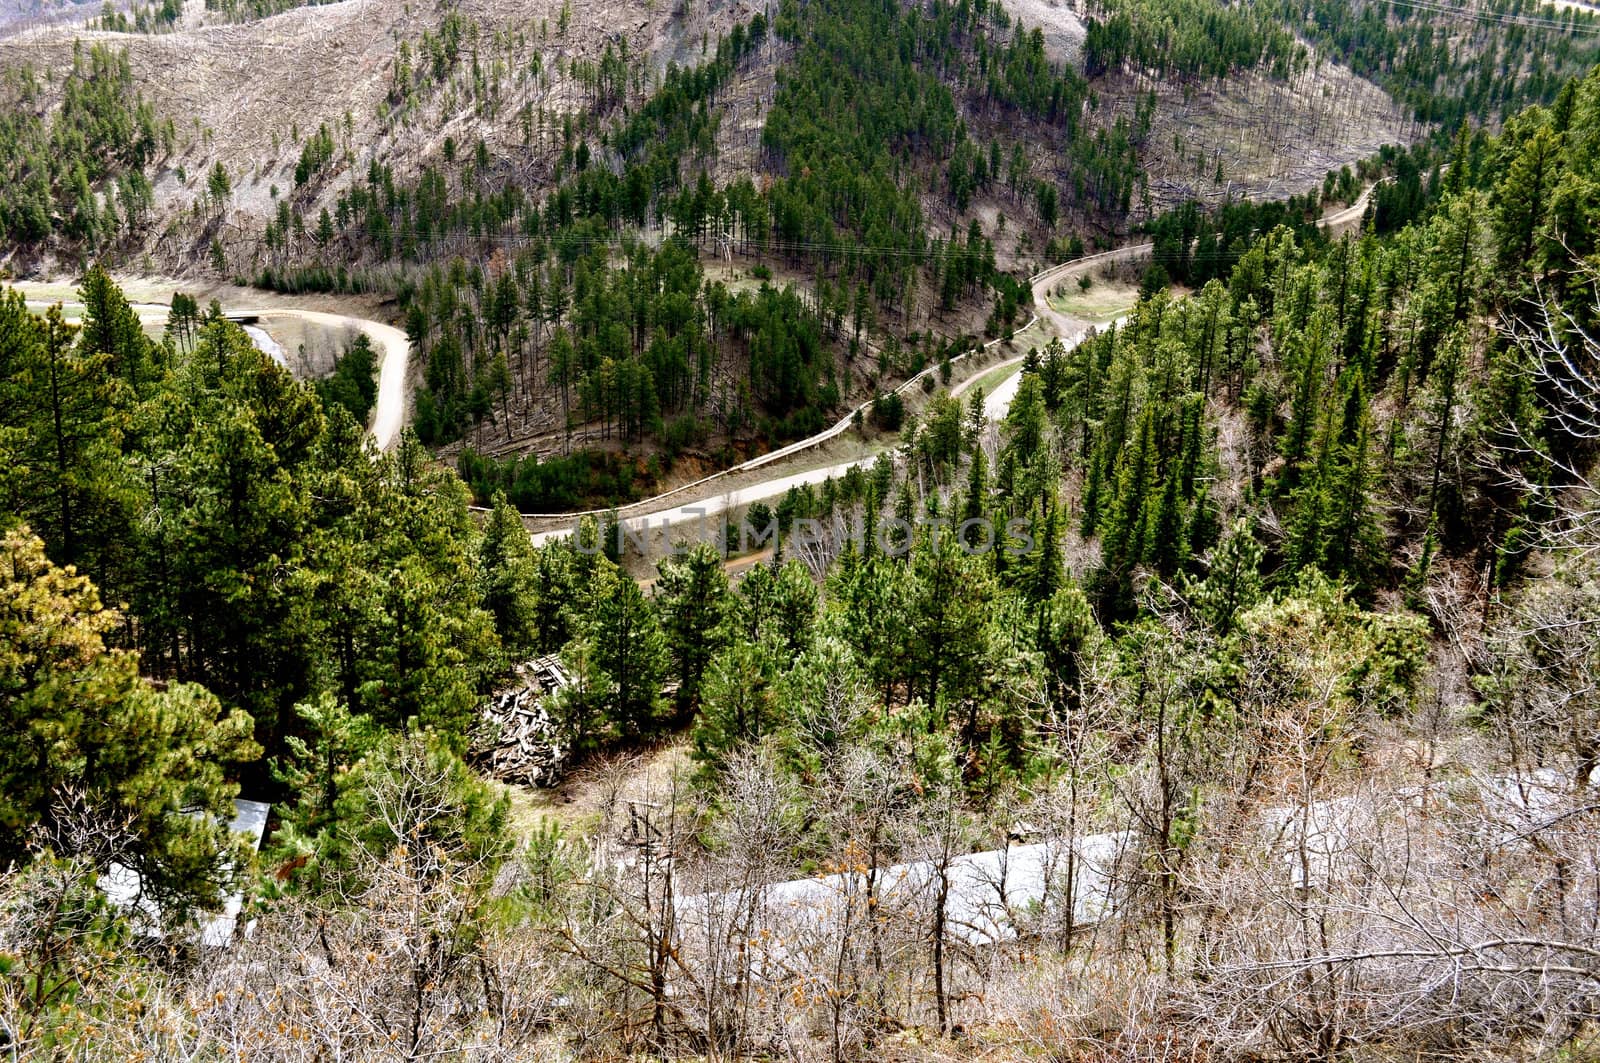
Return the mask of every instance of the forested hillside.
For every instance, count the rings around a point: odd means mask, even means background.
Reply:
[[[929,289],[941,331],[962,331],[960,311],[977,299],[995,332],[1018,320],[1021,285],[996,273],[991,242],[974,222],[945,238],[930,235],[923,195],[930,190],[959,217],[978,189],[1005,187],[1052,226],[1063,210],[1055,184],[1030,178],[1019,140],[975,142],[948,83],[953,81],[998,121],[1017,115],[1063,131],[1080,168],[1072,199],[1116,212],[1127,210],[1138,168],[1124,129],[1110,139],[1080,129],[1086,83],[1045,61],[1037,35],[1003,40],[1008,21],[1001,9],[900,10],[880,4],[781,8],[775,33],[791,50],[761,136],[764,176],[759,187],[748,178],[720,187],[711,180],[719,99],[748,57],[767,45],[768,24],[761,14],[721,39],[714,59],[688,72],[672,67],[652,97],[589,136],[567,122],[554,190],[540,201],[511,187],[490,198],[467,194],[493,165],[485,148],[447,158],[445,172],[426,171],[416,189],[395,191],[390,173],[375,169],[318,224],[319,244],[354,242],[379,258],[429,259],[439,241],[455,247],[464,233],[502,264],[492,292],[477,268],[442,273],[401,292],[431,368],[416,420],[425,442],[449,442],[492,416],[495,399],[559,394],[558,432],[597,421],[603,439],[615,419],[624,440],[656,437],[672,452],[707,436],[781,441],[817,430],[845,393],[862,390],[851,365],[880,326],[891,349],[920,331],[919,292]],[[739,252],[811,278],[808,292],[774,288],[736,295],[701,281],[693,264],[677,270],[680,279],[641,290],[638,251],[626,251],[630,230],[667,232],[694,254]],[[628,65],[609,51],[597,71],[596,118],[612,113]],[[271,285],[345,283],[322,271],[268,270],[261,279]],[[463,297],[498,326],[488,337],[448,319]],[[593,322],[618,316],[636,320],[631,337],[598,335]],[[596,316],[608,290],[630,292],[631,312]],[[282,249],[292,221],[286,202],[268,245]],[[871,377],[908,368],[892,349]],[[624,274],[613,266],[618,236],[632,264]],[[649,272],[663,277],[674,253],[667,248]],[[448,69],[456,52],[446,43],[433,62]],[[661,328],[657,299],[676,303]],[[502,249],[515,232],[515,270]],[[509,406],[496,419],[510,430]]]
[[[152,204],[152,188],[144,170],[164,146],[169,150],[174,135],[171,121],[159,122],[152,107],[135,85],[125,58],[110,48],[97,45],[74,56],[58,108],[49,113],[40,98],[39,73],[26,66],[2,71],[5,114],[0,120],[0,169],[6,189],[0,196],[0,243],[35,244],[57,234],[90,247],[115,242],[120,235],[138,228]]]
[[[527,505],[611,504],[803,436],[926,365],[1028,320],[1026,273],[1070,253],[1118,240],[1174,199],[1172,165],[1183,171],[1175,193],[1229,196],[1238,176],[1275,190],[1279,173],[1236,175],[1221,156],[1265,132],[1199,123],[1192,143],[1151,145],[1159,109],[1199,107],[1225,84],[1276,85],[1291,101],[1269,136],[1283,138],[1308,108],[1317,128],[1371,108],[1364,96],[1317,80],[1330,56],[1347,59],[1397,93],[1425,124],[1500,115],[1524,100],[1549,100],[1559,82],[1593,55],[1584,17],[1517,23],[1534,58],[1513,70],[1500,39],[1437,14],[1363,15],[1355,31],[1286,8],[1246,9],[1206,1],[1088,5],[1080,51],[1047,54],[1045,34],[999,2],[902,4],[865,0],[793,0],[767,9],[721,4],[643,10],[637,27],[564,2],[513,10],[489,0],[418,9],[379,2],[371,13],[257,2],[112,9],[65,73],[55,38],[9,67],[20,122],[12,180],[0,198],[0,242],[16,268],[72,272],[94,259],[125,269],[173,271],[289,292],[394,300],[424,367],[412,420],[424,444],[452,459],[467,447],[488,457],[549,463]],[[1504,74],[1497,111],[1478,88],[1449,104],[1467,67]],[[228,73],[256,51],[274,56],[259,91]],[[628,333],[578,318],[581,306],[634,318]],[[1365,59],[1376,41],[1407,56],[1397,73]],[[1183,86],[1182,101],[1154,92],[1155,81]],[[1360,158],[1327,132],[1339,163]],[[282,32],[309,45],[285,56]]]
[[[1217,79],[1263,67],[1282,79],[1307,62],[1307,49],[1296,42],[1292,32],[1265,10],[1194,3],[1140,3],[1135,0],[1113,0],[1096,6],[1087,24],[1084,64],[1091,75],[1128,63],[1163,76],[1191,79]]]
[[[485,259],[435,267],[400,287],[408,328],[429,366],[415,421],[424,443],[450,444],[472,429],[475,443],[503,451],[530,438],[569,442],[580,425],[586,440],[655,441],[668,464],[680,449],[707,441],[781,441],[816,431],[845,394],[920,365],[928,352],[898,353],[900,341],[923,316],[912,314],[919,286],[935,287],[940,318],[980,300],[996,332],[1018,320],[1021,286],[995,274],[992,247],[975,225],[947,240],[929,236],[919,191],[923,176],[944,186],[957,209],[965,209],[974,188],[1000,182],[1001,145],[978,148],[964,131],[948,88],[910,57],[937,46],[946,65],[966,42],[992,47],[978,20],[956,26],[905,13],[908,53],[894,65],[844,58],[841,49],[894,36],[900,17],[879,4],[835,14],[808,7],[786,15],[782,32],[797,45],[796,72],[784,75],[762,138],[773,177],[718,187],[708,177],[715,156],[716,100],[769,33],[764,15],[736,26],[717,46],[715,58],[689,71],[670,67],[660,87],[632,112],[619,108],[630,66],[609,49],[595,73],[595,104],[587,126],[565,122],[555,188],[540,200],[511,184],[487,197],[482,190],[495,165],[482,141],[470,152],[447,141],[441,170],[427,169],[410,189],[377,164],[310,228],[284,199],[264,238],[273,261],[258,278],[269,287],[339,287],[366,284],[363,271],[291,264],[339,248],[342,258],[423,263],[467,242]],[[996,49],[995,106],[1019,105],[1018,92],[1047,120],[1066,122],[1084,92],[1052,71],[1033,40]],[[812,276],[807,291],[788,285],[738,292],[705,280],[697,257],[720,250],[770,258],[787,272]],[[432,64],[398,76],[403,93],[445,75],[459,62],[459,24],[451,14],[419,50]],[[843,60],[899,79],[860,85],[856,114],[809,97],[838,80],[826,72]],[[869,335],[892,322],[890,352],[859,378],[851,376]],[[314,188],[329,155],[312,139],[295,181]],[[652,255],[633,240],[637,231],[671,234]],[[913,96],[925,99],[917,117],[894,113]],[[862,35],[860,18],[878,18],[877,33]],[[1027,179],[1015,164],[1009,180],[1014,192]],[[955,150],[947,176],[934,161]],[[902,190],[901,166],[918,173]],[[548,415],[529,426],[530,408]]]
[[[1469,117],[1481,121],[1509,118],[1529,102],[1548,102],[1567,80],[1585,73],[1600,56],[1600,18],[1595,10],[1579,5],[1548,6],[1523,0],[1492,0],[1464,11],[1432,4],[1309,2],[1290,1],[1279,5],[1283,24],[1350,65],[1353,70],[1382,84],[1421,118],[1453,127]]]
[[[1024,1058],[1039,1054],[1303,1059],[1584,1056],[1596,1032],[1596,716],[1586,691],[1598,666],[1593,467],[1600,302],[1600,71],[1489,131],[1461,128],[1446,150],[1389,153],[1396,188],[1353,234],[1329,239],[1291,209],[1163,221],[1152,263],[1195,285],[1177,295],[1154,283],[1122,323],[1032,352],[1003,422],[986,419],[984,397],[934,394],[877,461],[744,514],[785,530],[776,555],[731,580],[712,543],[662,561],[648,589],[626,573],[601,521],[536,549],[506,499],[475,520],[464,484],[409,435],[391,455],[369,446],[347,408],[351,388],[298,383],[217,312],[180,316],[154,341],[103,270],[84,276],[82,325],[0,298],[0,550],[0,775],[7,794],[0,903],[0,1036],[21,1055],[486,1058]],[[828,316],[771,286],[733,295],[703,282],[690,229],[612,260],[583,245],[563,257],[559,223],[540,252],[496,275],[434,271],[408,297],[413,332],[434,335],[429,374],[460,332],[527,328],[543,360],[514,370],[551,378],[624,438],[669,413],[800,410]],[[518,662],[549,654],[566,679],[539,707],[571,759],[600,767],[578,812],[483,780],[478,706]],[[93,884],[114,862],[144,874],[170,937],[151,949]],[[235,887],[246,891],[255,928],[222,950],[185,945],[184,919]],[[269,846],[255,862],[225,845],[216,824],[239,787],[276,807]],[[867,181],[910,172],[939,114],[928,120],[854,156]],[[810,177],[791,166],[830,123],[814,113],[777,141],[801,203]],[[716,359],[730,347],[746,351],[756,389],[742,408]],[[652,780],[611,758],[661,741],[679,752]],[[873,287],[870,261],[842,253],[823,278]],[[559,323],[535,312],[566,291]],[[932,47],[903,27],[903,55]]]

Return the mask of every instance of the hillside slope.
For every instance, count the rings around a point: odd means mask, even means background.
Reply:
[[[100,44],[126,53],[134,85],[174,127],[174,144],[151,165],[154,204],[146,224],[115,247],[117,256],[176,273],[213,266],[210,241],[221,241],[228,269],[241,270],[282,199],[310,225],[377,162],[407,183],[444,157],[447,139],[462,149],[483,141],[491,163],[489,179],[535,189],[553,181],[564,119],[597,110],[593,70],[612,49],[628,66],[625,102],[639,103],[671,62],[688,67],[704,60],[720,36],[765,8],[748,0],[667,6],[641,2],[576,4],[566,0],[468,0],[439,10],[392,0],[346,0],[298,8],[264,19],[156,34],[115,33],[69,25],[38,27],[0,42],[0,68],[37,70],[46,109],[78,50]],[[1210,181],[1218,158],[1242,181],[1281,180],[1289,191],[1408,133],[1379,95],[1330,63],[1310,78],[1282,88],[1256,78],[1200,93],[1140,76],[1105,85],[1100,120],[1132,119],[1141,94],[1155,89],[1161,97],[1155,149],[1150,153],[1158,208]],[[721,98],[712,173],[719,184],[760,173],[760,136],[786,46],[776,40],[748,62]],[[1025,30],[1041,26],[1048,56],[1059,62],[1075,62],[1082,45],[1082,20],[1070,10],[1015,0],[1008,10]],[[457,15],[459,59],[415,75],[419,88],[397,104],[397,67],[419,71],[429,42],[444,39],[443,12]],[[1288,156],[1254,129],[1264,109],[1278,114],[1281,128],[1317,131],[1319,151]],[[309,183],[295,180],[306,146],[325,125],[333,142],[329,158]],[[17,265],[48,271],[72,261],[27,248]],[[225,204],[210,197],[206,178],[219,162],[231,178]],[[1052,146],[1044,137],[1028,146],[1039,173],[1048,172]],[[990,220],[1013,206],[994,200],[981,211]],[[1205,181],[1192,181],[1195,157],[1204,157]]]
[[[664,63],[674,55],[697,52],[702,35],[713,41],[732,21],[757,11],[755,4],[710,4],[690,13],[643,2],[605,5],[538,0],[528,3],[467,0],[444,9],[459,16],[463,53],[477,52],[497,88],[493,109],[471,106],[471,60],[447,71],[451,81],[401,114],[390,104],[402,45],[421,52],[425,35],[439,35],[442,19],[435,8],[391,0],[343,0],[339,3],[295,8],[267,19],[160,34],[117,33],[66,25],[37,28],[0,42],[0,69],[32,68],[59,85],[78,51],[100,43],[126,53],[134,84],[175,127],[177,144],[153,166],[155,208],[147,226],[121,254],[150,256],[163,270],[178,271],[201,266],[212,234],[231,249],[248,246],[275,215],[280,196],[313,216],[377,161],[409,180],[442,151],[446,136],[464,145],[484,138],[498,161],[526,180],[548,156],[548,144],[525,145],[518,115],[526,104],[554,116],[585,111],[585,90],[573,71],[598,62],[608,45]],[[313,188],[296,188],[296,169],[307,143],[325,125],[335,141],[335,151]],[[231,188],[220,208],[208,196],[206,177],[219,162],[229,171]],[[191,221],[197,212],[208,221],[198,241]],[[55,106],[47,85],[42,104]]]
[[[1429,129],[1261,12],[1194,0],[1104,0],[1058,8],[1032,3],[897,4],[854,0],[680,4],[476,0],[422,8],[396,0],[347,0],[234,23],[187,11],[169,33],[40,27],[0,43],[0,67],[23,149],[8,164],[18,199],[0,203],[0,252],[18,275],[71,275],[91,256],[136,271],[394,299],[417,351],[417,429],[428,446],[454,459],[462,448],[578,463],[539,471],[531,506],[622,501],[686,456],[697,473],[806,434],[893,383],[1026,319],[1023,275],[1092,246],[1107,246],[1183,202],[1286,197]]]

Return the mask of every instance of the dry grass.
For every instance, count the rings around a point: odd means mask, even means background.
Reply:
[[[1138,301],[1138,285],[1123,279],[1097,277],[1092,278],[1090,287],[1086,290],[1081,288],[1075,279],[1066,280],[1054,290],[1049,300],[1051,307],[1078,320],[1094,323],[1107,322],[1126,312]]]
[[[679,735],[650,750],[605,755],[586,762],[559,785],[549,789],[512,785],[504,786],[511,803],[512,834],[527,837],[543,821],[555,822],[563,831],[589,836],[614,824],[620,814],[625,821],[627,801],[649,800],[649,795],[667,791],[673,776],[691,769],[687,736]]]

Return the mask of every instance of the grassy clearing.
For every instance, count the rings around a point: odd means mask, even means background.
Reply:
[[[510,823],[512,835],[525,838],[540,828],[543,822],[552,821],[568,834],[592,838],[603,828],[609,818],[624,813],[628,801],[649,800],[670,788],[673,777],[693,770],[687,734],[679,732],[655,748],[602,754],[588,759],[554,788],[537,788],[501,783],[511,802]]]
[[[1014,363],[1009,365],[1003,365],[990,369],[979,377],[963,394],[964,399],[972,394],[972,389],[981,389],[987,395],[992,393],[998,385],[1011,376],[1022,370],[1022,363]]]
[[[1107,322],[1124,313],[1136,303],[1138,296],[1138,286],[1127,282],[1096,277],[1088,290],[1081,290],[1075,280],[1064,281],[1059,294],[1052,294],[1048,300],[1052,308],[1081,320],[1096,322]]]
[[[75,325],[82,325],[86,309],[78,301],[78,293],[75,286],[67,284],[36,285],[19,283],[14,285],[23,294],[30,312],[42,318],[51,305],[60,304],[62,320]],[[142,305],[136,305],[135,312],[142,329],[150,338],[159,340],[164,333],[167,316],[167,312]]]
[[[1054,334],[1041,318],[1015,333],[1010,346],[1016,353],[1024,353],[1030,347],[1042,347],[1047,344]]]

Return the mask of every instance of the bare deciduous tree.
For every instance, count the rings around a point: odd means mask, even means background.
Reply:
[[[1537,504],[1535,521],[1542,544],[1584,555],[1600,550],[1600,484],[1591,465],[1600,435],[1600,339],[1590,334],[1574,316],[1548,295],[1537,302],[1529,319],[1505,319],[1501,330],[1524,354],[1523,375],[1538,406],[1527,403],[1502,413],[1507,422],[1499,425],[1499,470],[1511,487]],[[1600,274],[1589,268],[1594,311],[1600,317]],[[1556,436],[1559,446],[1549,446],[1546,433]]]

